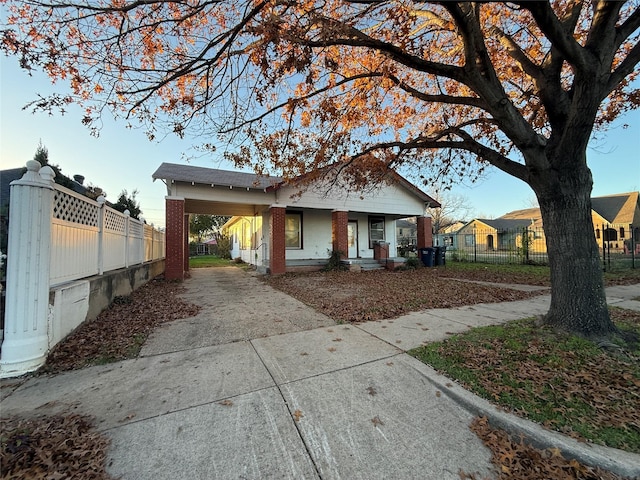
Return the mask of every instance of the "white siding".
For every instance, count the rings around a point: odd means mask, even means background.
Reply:
[[[291,187],[285,187],[278,191],[278,202],[289,207],[295,207],[325,209],[331,210],[340,209],[352,212],[361,212],[375,214],[383,214],[404,217],[423,215],[425,210],[424,202],[410,191],[399,185],[381,185],[377,188],[365,193],[338,191],[331,191],[327,196],[322,189],[311,187],[298,198],[294,197],[298,191]]]
[[[285,255],[287,260],[314,259],[328,258],[332,249],[332,215],[330,211],[314,210],[302,210],[303,249],[287,249]]]

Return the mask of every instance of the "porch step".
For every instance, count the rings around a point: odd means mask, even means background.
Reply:
[[[373,259],[348,259],[346,260],[342,260],[342,264],[347,266],[358,265],[360,266],[361,270],[366,271],[376,270],[380,270],[384,269],[384,265],[380,264],[377,260]]]

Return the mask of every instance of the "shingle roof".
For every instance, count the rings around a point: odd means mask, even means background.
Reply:
[[[527,219],[505,219],[499,218],[497,219],[479,219],[477,220],[488,225],[497,230],[506,230],[526,227],[531,225],[531,220]]]
[[[261,177],[251,173],[237,172],[200,167],[185,165],[174,164],[165,162],[153,173],[152,178],[202,184],[225,186],[263,190],[282,181],[281,177]]]
[[[631,192],[622,194],[599,197],[595,197],[591,199],[592,205],[592,209],[602,217],[611,223],[633,223],[635,210],[638,203],[638,192]]]

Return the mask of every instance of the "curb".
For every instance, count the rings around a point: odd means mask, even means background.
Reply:
[[[584,464],[594,467],[599,467],[624,477],[640,478],[640,455],[609,447],[588,443],[580,442],[572,438],[557,432],[545,429],[532,421],[521,418],[500,409],[486,400],[466,390],[454,381],[445,376],[438,373],[431,367],[408,355],[414,362],[414,367],[432,384],[455,402],[473,414],[479,416],[485,416],[493,426],[501,428],[513,436],[524,436],[530,444],[540,449],[559,448],[564,458],[575,459]]]

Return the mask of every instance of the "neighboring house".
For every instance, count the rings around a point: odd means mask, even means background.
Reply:
[[[414,251],[417,244],[417,221],[416,217],[407,218],[396,220],[396,241],[398,254],[404,253],[408,251]]]
[[[7,253],[8,224],[10,195],[10,183],[21,178],[25,170],[25,167],[0,170],[0,251],[0,255]]]
[[[454,234],[434,236],[435,245],[450,245],[454,248],[473,247],[475,242],[475,248],[486,251],[499,250],[509,250],[522,247],[522,236],[526,227],[529,237],[529,251],[546,254],[546,242],[541,215],[539,208],[529,208],[510,212],[496,219],[475,219],[465,225]],[[618,252],[631,252],[632,234],[635,241],[635,250],[640,254],[640,196],[639,191],[592,198],[592,218],[594,226],[594,234],[599,245]]]
[[[395,172],[389,172],[385,182],[374,189],[359,191],[337,186],[340,182],[329,183],[318,180],[308,185],[301,185],[295,181],[287,183],[276,177],[259,177],[253,174],[163,163],[153,175],[153,179],[162,179],[167,184],[167,278],[182,278],[188,264],[184,259],[184,229],[188,227],[188,214],[233,215],[224,228],[231,241],[233,256],[275,274],[282,273],[302,265],[319,265],[328,259],[332,251],[341,251],[346,259],[382,259],[397,251],[396,220],[416,216],[417,246],[431,246],[431,219],[424,216],[427,204],[440,207],[435,200]]]
[[[601,246],[606,244],[609,249],[618,251],[631,252],[632,237],[635,242],[635,252],[640,254],[640,192],[630,192],[619,194],[592,198],[592,216],[596,238]]]
[[[433,241],[435,246],[445,246],[448,248],[458,249],[458,241],[457,232],[466,224],[462,222],[458,221],[446,227],[441,229],[439,233],[434,234]]]
[[[526,220],[497,218],[499,219],[475,219],[469,222],[460,229],[457,233],[457,238],[458,246],[467,248],[471,246],[484,251],[507,250],[514,250],[521,247],[524,233],[532,226],[532,220]],[[535,244],[537,239],[530,238]]]

